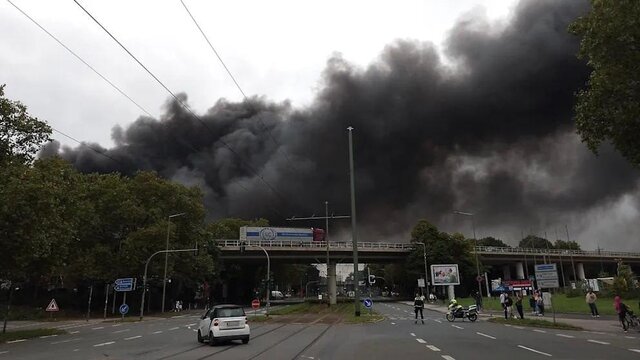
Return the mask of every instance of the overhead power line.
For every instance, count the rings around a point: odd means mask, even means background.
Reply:
[[[210,127],[196,114],[173,92],[155,75],[134,55],[110,32],[85,8],[76,0],[74,2],[101,28],[133,59],[161,86],[165,89],[178,104],[182,107],[209,132],[215,139],[216,135]],[[249,164],[242,160],[241,155],[227,143],[219,137],[216,141],[221,143],[226,148],[237,157],[240,162],[271,191],[284,202],[289,203],[286,199]]]

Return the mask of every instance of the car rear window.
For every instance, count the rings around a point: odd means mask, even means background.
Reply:
[[[238,317],[245,316],[245,314],[243,308],[239,307],[237,308],[225,308],[217,309],[217,317],[221,318],[230,317]]]

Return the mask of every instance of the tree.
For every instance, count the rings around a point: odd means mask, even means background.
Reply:
[[[573,241],[566,241],[558,239],[555,241],[554,248],[556,249],[577,250],[581,250],[580,246],[577,242]]]
[[[529,235],[523,239],[519,243],[518,247],[528,248],[545,249],[549,249],[554,248],[554,245],[548,240],[544,238],[533,235]]]
[[[579,91],[576,96],[575,119],[577,130],[583,141],[595,154],[603,142],[610,141],[616,149],[629,161],[636,166],[640,165],[640,144],[637,140],[640,136],[640,2],[636,0],[591,0],[591,11],[571,24],[569,28],[570,32],[581,37],[579,57],[585,59],[592,70],[586,89]]]
[[[50,140],[51,128],[44,122],[28,114],[27,107],[18,101],[13,101],[4,97],[4,91],[5,85],[0,85],[0,166],[6,166],[11,163],[27,164],[32,162],[36,152],[42,144]]]
[[[483,246],[502,247],[511,247],[505,243],[501,240],[493,237],[484,237],[486,238],[478,239],[477,242],[478,246]]]

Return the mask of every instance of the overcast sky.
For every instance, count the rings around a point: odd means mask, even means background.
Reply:
[[[296,106],[304,106],[311,101],[327,59],[335,52],[341,53],[348,62],[364,66],[374,61],[386,45],[397,39],[417,39],[440,44],[455,21],[465,14],[483,12],[491,20],[507,19],[515,4],[514,0],[483,0],[343,1],[214,1],[184,0],[187,5],[247,95],[259,95],[275,101],[289,100]],[[25,102],[33,114],[49,122],[54,128],[84,141],[97,142],[106,147],[113,145],[110,136],[112,127],[117,124],[125,126],[137,118],[142,112],[32,23],[7,1],[0,1],[0,83],[7,83],[7,97]],[[174,92],[187,92],[191,107],[202,113],[220,98],[240,101],[241,95],[195,27],[179,0],[131,1],[105,1],[85,0],[80,2],[135,55]],[[37,1],[11,0],[18,6],[120,88],[154,116],[159,116],[169,95],[120,48],[72,1]],[[54,138],[65,144],[76,146],[72,141],[54,132]]]

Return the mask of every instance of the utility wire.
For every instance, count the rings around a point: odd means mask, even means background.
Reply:
[[[84,146],[105,157],[123,166],[125,165],[125,164],[109,155],[102,151],[96,148],[69,135],[50,126],[52,130],[68,138],[77,143],[81,146]]]
[[[60,45],[80,61],[111,86],[112,87],[142,111],[149,116],[153,117],[149,112],[135,101],[128,95],[125,93],[117,86],[88,63],[76,53],[73,51],[56,37],[42,26],[34,19],[19,7],[10,0],[6,0],[14,7],[27,18],[53,39]]]
[[[215,138],[217,136],[210,127],[196,114],[175,94],[161,81],[136,57],[113,35],[85,8],[76,0],[72,0],[99,26],[133,59],[159,84],[170,94],[175,101],[191,114],[191,116],[203,125]],[[243,161],[239,153],[223,140],[219,137],[218,141],[238,158],[241,163],[244,163],[245,167],[279,198],[286,203],[288,201],[252,167],[247,163]]]

